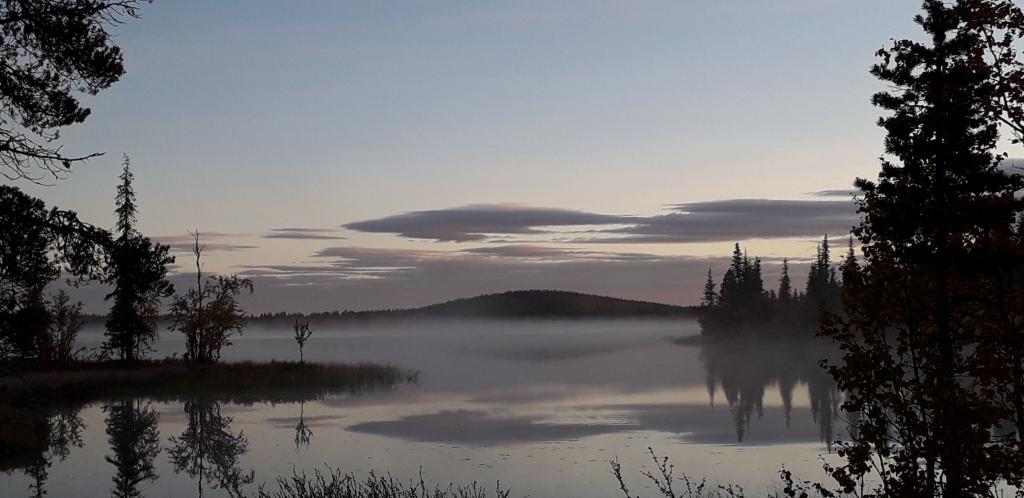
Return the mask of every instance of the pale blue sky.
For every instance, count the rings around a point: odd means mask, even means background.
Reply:
[[[519,209],[550,208],[608,215],[656,216],[672,205],[731,199],[813,199],[807,192],[847,187],[856,175],[875,175],[882,137],[868,97],[881,86],[868,75],[874,52],[893,36],[915,35],[916,1],[747,0],[723,1],[386,1],[178,1],[157,1],[143,9],[143,18],[115,29],[129,70],[121,82],[89,101],[94,113],[86,124],[64,131],[67,152],[108,152],[54,187],[25,189],[101,225],[111,223],[111,194],[121,152],[133,157],[141,206],[141,226],[149,235],[172,237],[194,228],[231,235],[209,240],[237,250],[210,252],[212,269],[256,272],[252,267],[352,266],[357,259],[325,260],[325,249],[430,251],[430,258],[456,261],[451,285],[410,284],[408,271],[354,279],[350,270],[311,272],[285,279],[259,272],[267,290],[257,307],[322,309],[411,305],[506,287],[554,286],[681,303],[694,302],[700,282],[680,281],[709,264],[700,258],[726,255],[732,239],[747,239],[752,253],[805,256],[814,250],[811,233],[774,238],[759,232],[728,232],[728,238],[672,233],[672,242],[586,243],[593,226],[503,233],[475,241],[437,241],[382,231],[356,231],[338,226],[418,211],[443,212],[443,217],[414,218],[443,222],[454,207],[492,213],[485,205],[516,203]],[[616,259],[624,253],[691,260],[662,259],[647,288],[643,281],[611,285],[595,262]],[[568,259],[533,257],[477,249],[511,243],[573,251]],[[319,235],[338,238],[264,238],[273,228],[337,228]],[[515,265],[548,263],[566,274],[554,281],[550,270],[531,280]]]

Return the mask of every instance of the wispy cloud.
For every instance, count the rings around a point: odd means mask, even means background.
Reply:
[[[604,225],[631,223],[636,219],[630,216],[607,215],[567,209],[538,207],[515,204],[480,204],[444,209],[408,212],[376,219],[344,224],[345,228],[361,232],[398,234],[402,237],[457,242],[480,241],[499,236],[545,233],[544,227],[558,227]]]
[[[394,234],[409,238],[456,242],[514,240],[514,236],[529,235],[549,242],[610,243],[710,242],[762,238],[785,238],[847,233],[857,220],[854,205],[851,201],[815,200],[733,199],[670,205],[668,213],[651,216],[619,215],[511,204],[491,205],[475,205],[435,210],[409,212],[382,218],[346,224],[344,228],[364,232]]]
[[[821,197],[837,197],[850,198],[854,196],[859,194],[859,191],[854,189],[829,189],[827,190],[822,190],[809,193],[809,195]]]
[[[347,238],[337,233],[337,229],[314,228],[286,227],[284,228],[273,228],[267,233],[263,235],[264,238],[275,239],[317,240],[344,240]]]
[[[706,242],[735,241],[754,239],[788,238],[848,233],[857,220],[854,204],[849,201],[826,201],[751,199],[735,199],[674,205],[670,213],[648,217],[631,226],[601,230],[595,238],[575,238],[575,242],[623,243]]]
[[[200,232],[200,245],[204,247],[204,251],[209,252],[227,252],[254,249],[258,248],[258,246],[247,244],[237,243],[236,239],[246,237],[243,235],[218,232]],[[193,249],[195,240],[191,234],[184,234],[182,235],[160,236],[151,237],[154,241],[170,247],[171,252],[178,253],[191,253]]]

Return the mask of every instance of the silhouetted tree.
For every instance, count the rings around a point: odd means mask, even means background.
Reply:
[[[1005,110],[1024,101],[1003,101],[1008,91],[997,67],[990,59],[991,37],[1007,36],[1017,44],[1022,38],[1024,15],[1012,2],[991,0],[925,1],[916,21],[930,38],[927,44],[901,39],[877,53],[881,60],[871,72],[893,89],[874,95],[874,104],[891,113],[879,121],[887,133],[885,158],[877,181],[856,180],[864,196],[858,202],[863,222],[853,231],[862,244],[863,264],[855,278],[844,281],[844,317],[834,317],[822,332],[836,340],[844,351],[843,361],[829,369],[847,396],[843,409],[858,414],[850,440],[839,447],[847,463],[830,470],[845,490],[851,491],[871,473],[881,495],[907,497],[993,496],[1000,481],[1020,488],[1024,471],[1024,447],[1021,443],[1024,373],[1022,359],[1024,295],[1016,269],[1024,267],[1020,240],[1015,240],[1014,223],[1023,206],[1015,196],[1024,186],[1021,175],[1004,173],[999,166],[1001,157],[993,155],[1001,122],[1021,117]],[[1012,45],[1003,51],[1007,64],[1020,67]]]
[[[843,283],[854,281],[860,270],[860,266],[857,260],[856,253],[854,247],[854,239],[852,235],[848,238],[848,250],[841,267],[841,273]]]
[[[167,279],[167,267],[174,262],[168,247],[154,243],[135,229],[137,206],[129,157],[125,154],[115,198],[116,231],[117,237],[112,244],[110,260],[110,270],[106,280],[114,289],[105,298],[114,302],[107,316],[105,350],[114,352],[122,361],[133,361],[139,359],[149,351],[152,343],[157,337],[157,324],[160,300],[173,294],[173,287]]]
[[[158,426],[159,415],[153,409],[137,400],[127,400],[121,402],[109,404],[104,407],[106,414],[106,431],[111,448],[112,454],[105,457],[106,461],[115,466],[116,470],[113,480],[112,496],[116,498],[138,498],[142,496],[138,488],[141,483],[157,478],[154,461],[160,450]]]
[[[79,351],[75,349],[76,338],[78,333],[84,325],[81,302],[71,303],[70,296],[62,288],[51,299],[49,303],[49,313],[51,318],[49,339],[48,339],[45,353],[41,355],[45,360],[59,362],[67,362],[77,358]]]
[[[793,294],[791,283],[791,279],[789,275],[789,269],[788,258],[784,258],[782,266],[777,297],[780,302],[788,302],[792,300]]]
[[[815,260],[811,265],[808,273],[805,297],[807,304],[807,309],[811,316],[810,320],[816,324],[817,317],[822,311],[833,312],[838,311],[840,296],[840,286],[832,260],[829,241],[826,234],[818,247]]]
[[[707,274],[707,279],[704,288],[701,303],[701,308],[709,308],[715,305],[718,301],[718,295],[716,291],[716,285],[712,275],[712,271],[709,267]]]
[[[0,174],[10,179],[27,179],[38,182],[48,175],[59,179],[73,164],[100,155],[95,153],[75,156],[65,155],[57,142],[60,128],[84,121],[91,112],[76,99],[76,93],[94,95],[116,82],[124,73],[121,51],[113,42],[106,29],[127,19],[138,17],[138,2],[134,0],[4,0],[0,6],[0,85]]]
[[[237,301],[238,296],[244,289],[253,292],[253,285],[251,281],[237,276],[216,276],[203,278],[202,252],[204,248],[200,243],[199,233],[195,231],[193,252],[196,260],[196,288],[190,289],[183,295],[176,295],[170,308],[171,322],[170,328],[184,334],[186,338],[186,359],[196,363],[206,363],[219,361],[222,348],[229,345],[231,336],[244,330],[246,322],[246,316]]]
[[[110,233],[79,221],[75,213],[54,208],[48,210],[42,201],[27,195],[14,187],[0,186],[0,264],[0,357],[12,355],[32,359],[39,355],[41,342],[47,340],[52,318],[48,310],[43,292],[47,285],[64,273],[79,279],[100,277],[104,268],[105,250],[110,244]]]
[[[311,336],[313,332],[310,328],[308,322],[299,323],[297,320],[294,324],[294,338],[299,348],[300,358],[300,363],[304,363],[304,346],[306,342]]]
[[[755,258],[753,264],[737,242],[735,245],[730,265],[723,276],[719,294],[714,294],[714,282],[709,273],[702,302],[701,319],[702,331],[718,334],[739,334],[749,325],[765,319],[771,312],[771,298],[764,290],[760,258]]]

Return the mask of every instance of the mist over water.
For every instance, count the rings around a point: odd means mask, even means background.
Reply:
[[[482,321],[390,322],[368,327],[317,327],[305,350],[306,361],[384,363],[420,372],[418,383],[389,390],[296,403],[211,404],[146,403],[156,414],[161,450],[154,460],[157,478],[139,485],[146,496],[194,496],[199,478],[175,467],[168,450],[189,427],[190,420],[218,421],[228,434],[243,434],[246,446],[237,456],[237,470],[255,473],[255,484],[295,470],[311,470],[326,464],[353,472],[390,472],[403,478],[417,476],[421,466],[427,482],[501,482],[513,489],[513,496],[613,496],[618,492],[607,461],[619,457],[635,492],[645,489],[638,472],[648,462],[647,446],[672,458],[680,472],[743,485],[751,490],[772,488],[781,465],[806,478],[821,478],[819,454],[832,459],[823,441],[838,431],[838,394],[815,362],[825,354],[819,346],[795,343],[694,345],[678,339],[699,334],[699,325],[689,320],[588,320],[584,321]],[[81,447],[72,445],[65,459],[51,458],[46,488],[51,496],[100,496],[109,495],[116,468],[103,458],[111,452],[104,403],[95,403],[78,412],[83,426]],[[290,330],[253,325],[225,351],[224,360],[295,360],[299,355]],[[0,475],[0,496],[29,495],[30,474],[18,469]],[[166,330],[153,357],[180,354],[185,344]],[[89,329],[81,335],[83,346],[94,347],[102,343],[102,330]],[[226,496],[224,488],[210,481],[205,496]]]

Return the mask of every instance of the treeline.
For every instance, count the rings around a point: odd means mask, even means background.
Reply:
[[[196,232],[193,253],[196,260],[197,278],[195,287],[178,294],[167,278],[169,266],[175,261],[168,248],[143,235],[137,228],[137,206],[130,161],[125,155],[115,192],[115,223],[112,231],[81,221],[76,213],[52,207],[12,186],[0,186],[0,315],[0,361],[24,364],[58,364],[90,359],[111,359],[130,362],[146,358],[157,338],[160,312],[164,300],[170,299],[169,314],[170,328],[184,334],[187,346],[184,357],[191,362],[206,363],[219,360],[221,348],[229,345],[231,336],[242,331],[247,317],[236,301],[242,290],[253,290],[251,281],[234,276],[203,276],[201,259],[203,247]],[[51,291],[58,279],[64,279],[71,290],[90,282],[103,283],[112,290],[104,297],[111,307],[104,317],[105,339],[102,349],[88,353],[75,348],[75,340],[86,319],[80,302],[75,302],[66,290]]]
[[[699,311],[699,319],[703,334],[716,337],[785,336],[811,336],[818,330],[819,319],[823,312],[834,314],[840,311],[842,299],[842,283],[847,276],[857,271],[858,265],[853,245],[853,238],[849,238],[847,253],[841,262],[833,263],[829,239],[827,234],[818,245],[815,258],[810,264],[805,286],[802,291],[793,287],[788,259],[783,260],[779,281],[775,288],[766,289],[763,277],[761,258],[750,258],[737,242],[735,246],[730,264],[717,285],[709,268]]]

